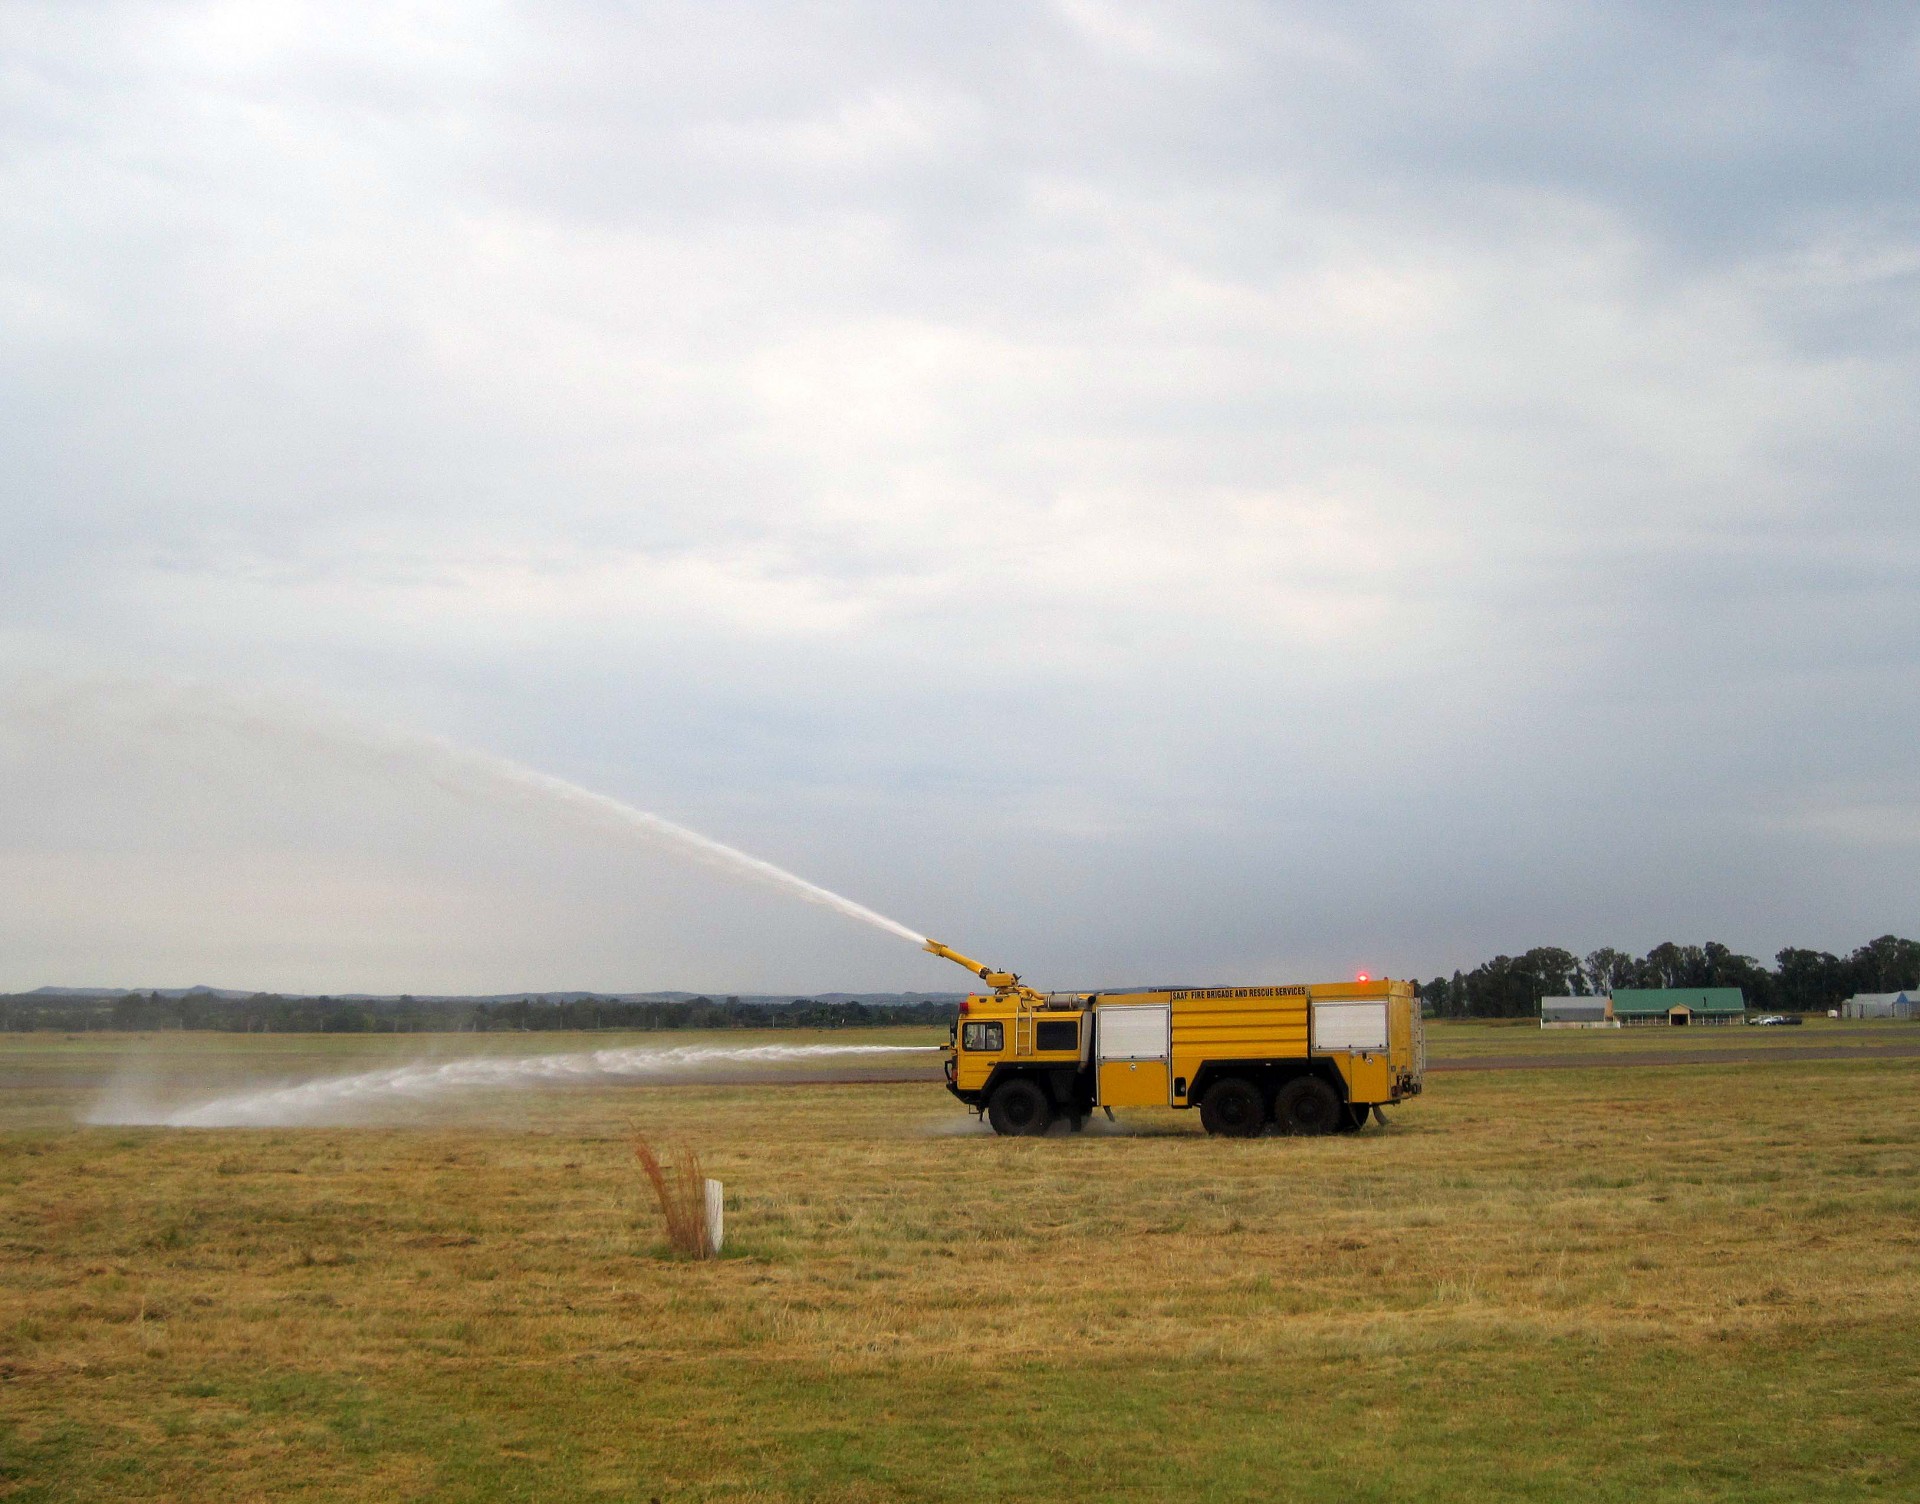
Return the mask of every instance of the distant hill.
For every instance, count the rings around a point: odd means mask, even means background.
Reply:
[[[175,1001],[198,999],[230,1001],[270,998],[294,1002],[325,1001],[370,1004],[434,1004],[438,1005],[528,1003],[669,1003],[724,999],[746,1005],[780,1005],[800,1001],[824,1004],[858,1003],[881,1006],[895,1006],[919,1003],[956,1003],[966,994],[958,992],[853,992],[746,994],[681,991],[626,992],[622,993],[558,990],[540,990],[492,994],[384,994],[251,991],[198,985],[186,988],[45,986],[11,996],[17,999],[117,999],[133,996]]]
[[[724,995],[671,991],[615,994],[579,991],[522,992],[476,996],[374,995],[295,995],[239,991],[202,986],[180,989],[100,989],[46,986],[26,994],[0,995],[0,1031],[113,1031],[196,1030],[285,1033],[324,1032],[443,1032],[815,1028],[945,1024],[956,1017],[961,993],[855,993]]]

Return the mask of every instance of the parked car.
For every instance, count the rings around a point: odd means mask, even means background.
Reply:
[[[1750,1026],[1799,1026],[1803,1020],[1797,1015],[1780,1015],[1775,1014],[1755,1017],[1748,1020]]]

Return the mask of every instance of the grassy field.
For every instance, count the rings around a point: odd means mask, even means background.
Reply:
[[[456,1101],[404,1126],[207,1132],[75,1126],[97,1091],[137,1051],[177,1090],[387,1063],[423,1039],[6,1036],[0,1053],[0,1499],[1146,1500],[1843,1500],[1920,1497],[1920,1061],[1877,1059],[1436,1073],[1427,1096],[1356,1138],[1213,1142],[1190,1114],[1135,1114],[1127,1132],[1040,1141],[995,1140],[930,1082],[583,1087]],[[691,1142],[728,1187],[728,1257],[706,1265],[669,1259],[628,1143],[635,1127],[661,1143]],[[1593,1035],[1434,1025],[1436,1057],[1709,1048],[1715,1029]],[[1902,1026],[1723,1031],[1731,1046],[1908,1040]],[[608,1035],[434,1040],[439,1051],[600,1048]]]

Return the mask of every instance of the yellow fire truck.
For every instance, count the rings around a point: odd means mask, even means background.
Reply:
[[[1170,988],[1100,993],[1042,993],[929,939],[925,949],[968,968],[992,990],[964,1000],[943,1060],[948,1090],[1004,1135],[1042,1136],[1058,1118],[1077,1131],[1095,1110],[1142,1106],[1196,1107],[1208,1133],[1253,1138],[1269,1128],[1301,1135],[1359,1131],[1375,1109],[1419,1094],[1425,1066],[1424,1030],[1412,982],[1383,980],[1311,985]]]

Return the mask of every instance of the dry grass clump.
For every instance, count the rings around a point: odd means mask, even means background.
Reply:
[[[655,1193],[664,1221],[668,1246],[689,1258],[704,1259],[714,1256],[705,1213],[705,1178],[696,1153],[685,1145],[669,1151],[664,1163],[645,1138],[636,1132],[631,1136],[635,1155]]]

